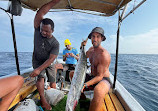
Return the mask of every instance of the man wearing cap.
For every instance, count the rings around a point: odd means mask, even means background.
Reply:
[[[71,81],[69,79],[69,73],[70,71],[75,69],[75,64],[76,66],[77,61],[79,58],[79,54],[76,48],[72,47],[71,48],[71,43],[69,39],[66,39],[64,42],[66,48],[63,50],[63,61],[65,61],[68,67],[68,70],[66,72],[66,76],[65,80],[67,81]]]
[[[38,92],[39,92],[41,105],[44,109],[49,110],[53,109],[51,107],[51,106],[46,100],[44,96],[44,83],[46,79],[44,78],[48,78],[48,82],[50,82],[50,87],[52,88],[56,88],[56,78],[55,65],[51,63],[53,63],[59,52],[59,43],[56,39],[52,34],[54,31],[54,23],[51,19],[47,18],[43,18],[46,13],[55,5],[61,0],[53,0],[44,5],[38,10],[34,19],[34,44],[33,59],[32,61],[34,70],[32,72],[30,75],[32,77],[38,77],[37,82],[36,84]]]
[[[87,59],[88,57],[91,64],[91,75],[86,74],[86,79],[84,84],[82,92],[87,89],[89,88],[87,87],[93,87],[94,89],[94,95],[90,105],[89,111],[100,111],[100,107],[101,108],[103,103],[104,103],[105,94],[107,94],[110,88],[110,84],[109,77],[110,73],[109,71],[109,67],[111,60],[110,53],[109,55],[108,51],[101,46],[101,42],[106,40],[106,37],[104,35],[104,30],[100,27],[95,27],[91,32],[88,37],[91,41],[93,46],[89,48],[89,49],[86,53]],[[86,42],[88,41],[83,41],[81,45],[86,45]]]

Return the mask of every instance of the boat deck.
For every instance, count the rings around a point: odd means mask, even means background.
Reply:
[[[125,109],[124,108],[115,94],[112,90],[112,88],[111,88],[108,94],[105,95],[104,104],[102,104],[102,106],[100,110],[101,111],[125,111]],[[22,88],[19,92],[14,100],[10,106],[9,109],[13,107],[15,105],[22,100],[32,92],[36,90],[35,81],[32,77],[31,80],[29,77],[25,77],[25,82]],[[87,98],[92,99],[93,97],[93,91],[85,91],[85,94]],[[70,86],[69,85],[64,87],[67,89],[69,89]],[[67,91],[66,89],[65,91]]]
[[[103,103],[102,107],[100,111],[125,111],[125,110],[117,97],[113,92],[111,88],[109,92],[109,93],[105,95],[104,104]]]

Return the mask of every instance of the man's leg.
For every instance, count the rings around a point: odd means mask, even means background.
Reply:
[[[71,72],[70,70],[69,77],[69,78],[71,82],[74,74],[74,70],[72,70]]]
[[[56,83],[54,82],[50,82],[50,87],[56,89]]]
[[[100,82],[95,86],[94,91],[94,96],[91,102],[90,106],[89,111],[99,111],[102,106],[102,105],[104,102],[105,94],[107,94],[110,88],[110,85],[108,81],[105,80]]]
[[[48,67],[46,71],[48,79],[48,80],[50,83],[50,87],[56,89],[56,72],[55,65],[52,65]]]
[[[14,99],[17,94],[22,86],[24,82],[24,80],[22,76],[13,76],[11,77],[0,79],[0,98],[2,98],[2,101],[0,103],[0,111],[7,111],[11,103]]]
[[[69,72],[71,71],[67,70],[66,72],[65,81],[66,81],[70,82],[69,77]]]
[[[50,110],[51,108],[50,104],[48,104],[44,96],[44,79],[45,78],[42,77],[38,78],[36,85],[37,87],[38,93],[39,91],[40,98],[42,105],[43,108],[46,108],[46,110]]]

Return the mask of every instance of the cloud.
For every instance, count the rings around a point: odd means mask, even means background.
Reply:
[[[158,54],[158,27],[157,29],[153,29],[145,33],[137,34],[138,35],[133,35],[121,36],[120,34],[119,47],[119,53],[126,54]],[[102,43],[102,46],[107,49],[110,53],[116,53],[116,41],[117,35],[110,35],[105,42]]]
[[[117,13],[115,16],[111,17],[105,17],[86,14],[74,12],[60,12],[56,13],[52,12],[49,12],[45,17],[51,18],[54,21],[55,25],[55,30],[53,34],[57,39],[60,43],[60,51],[62,52],[63,48],[65,47],[64,44],[64,40],[69,38],[72,43],[72,47],[73,46],[79,49],[82,39],[86,39],[86,38],[93,28],[97,26],[103,27],[105,31],[105,35],[107,36],[107,40],[101,44],[111,53],[115,53],[116,47],[116,35],[113,35],[116,33],[117,25]],[[121,36],[120,34],[120,47],[119,52],[122,53],[157,53],[158,55],[158,44],[157,46],[158,40],[158,29],[154,29],[145,33],[136,35],[130,35],[126,34],[126,36]],[[14,17],[15,26],[15,30],[17,39],[17,44],[20,48],[18,49],[21,51],[24,49],[28,51],[32,51],[33,43],[33,35],[34,33],[33,22],[36,12],[26,9],[24,9],[21,16]],[[0,32],[0,36],[1,46],[0,51],[5,51],[3,50],[5,49],[1,47],[6,47],[6,46],[3,41],[8,41],[6,42],[10,45],[7,46],[12,47],[8,42],[12,40],[11,30],[9,17],[8,17],[6,13],[0,11]],[[90,39],[86,45],[87,50],[91,45]],[[132,5],[128,6],[132,8]],[[7,5],[5,4],[0,4],[3,5]]]
[[[120,37],[120,53],[137,54],[158,54],[158,29],[154,29],[152,30],[151,30],[145,33],[136,35],[129,35],[125,37]]]

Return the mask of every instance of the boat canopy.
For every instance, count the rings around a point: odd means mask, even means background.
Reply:
[[[96,12],[101,13],[105,16],[111,16],[115,14],[118,10],[126,4],[132,0],[61,0],[60,2],[53,7],[51,8],[53,9],[72,10],[70,11],[80,10],[81,12],[84,11],[92,11]],[[35,11],[36,10],[37,10],[43,5],[47,3],[52,0],[21,0],[22,5],[23,7],[31,9]]]

